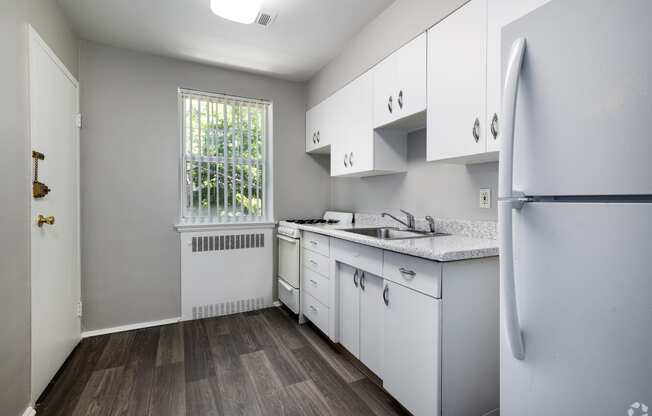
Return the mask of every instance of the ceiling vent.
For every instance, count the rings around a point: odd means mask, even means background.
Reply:
[[[276,20],[277,14],[265,11],[261,11],[258,16],[256,20],[256,23],[264,27],[268,27],[272,25],[272,23]]]

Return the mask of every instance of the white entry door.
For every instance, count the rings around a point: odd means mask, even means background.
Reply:
[[[78,312],[80,297],[79,226],[79,168],[78,155],[79,133],[77,123],[79,108],[78,82],[34,30],[29,27],[29,91],[31,150],[41,152],[45,158],[39,161],[38,180],[52,189],[44,198],[31,198],[31,384],[31,395],[34,403],[80,340],[80,320]],[[39,215],[54,217],[54,224],[37,224]]]

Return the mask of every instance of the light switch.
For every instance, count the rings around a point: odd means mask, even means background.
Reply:
[[[491,190],[489,189],[480,189],[479,200],[480,200],[479,204],[480,208],[488,209],[491,208]]]

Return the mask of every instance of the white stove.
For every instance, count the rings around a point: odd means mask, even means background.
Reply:
[[[301,250],[301,233],[298,225],[306,224],[310,225],[329,224],[352,224],[353,220],[353,214],[340,212],[327,211],[322,219],[292,219],[279,222],[277,231],[278,245],[278,288],[279,300],[295,313],[298,314],[300,310]]]

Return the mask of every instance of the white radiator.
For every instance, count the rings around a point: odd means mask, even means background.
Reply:
[[[205,232],[181,232],[181,278],[182,320],[189,320],[230,314],[265,308],[272,305],[273,265],[273,250],[272,229],[240,229],[236,231],[232,230]]]

